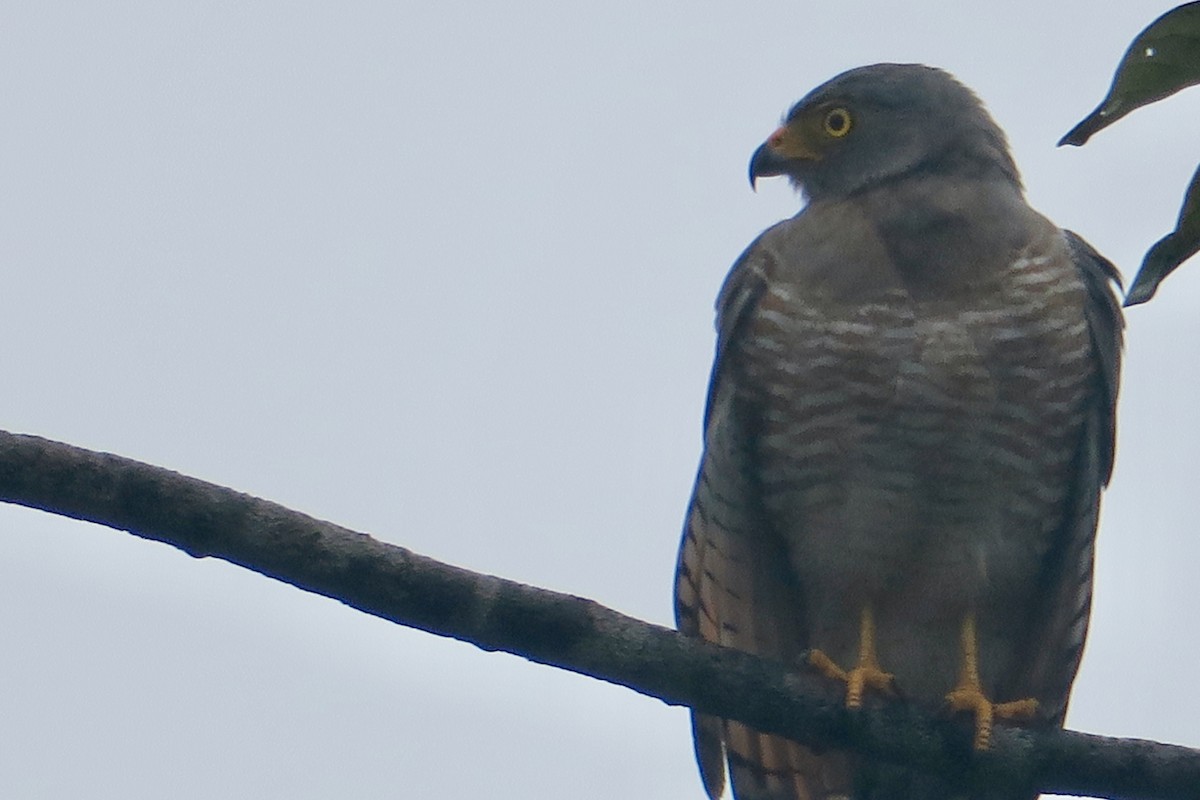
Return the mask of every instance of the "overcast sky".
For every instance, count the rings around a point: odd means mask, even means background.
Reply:
[[[669,624],[674,551],[701,444],[700,420],[713,343],[712,302],[729,264],[757,232],[800,207],[783,181],[746,185],[746,161],[794,100],[844,68],[881,61],[919,61],[947,68],[976,89],[1008,132],[1033,204],[1113,257],[1130,279],[1146,247],[1171,228],[1200,151],[1200,89],[1137,112],[1081,149],[1055,149],[1054,142],[1099,101],[1129,40],[1170,2],[1080,2],[594,3],[17,2],[0,4],[0,247],[4,387],[0,427],[121,454],[246,491],[458,565],[585,596],[651,621]],[[5,798],[701,798],[684,711],[609,685],[401,628],[216,560],[201,561],[130,535],[14,507],[0,507],[0,788]],[[1195,457],[1200,448],[1200,263],[1171,276],[1153,302],[1130,312],[1116,476],[1103,508],[1093,629],[1068,724],[1088,731],[1200,745],[1200,699],[1183,689],[1199,655]]]

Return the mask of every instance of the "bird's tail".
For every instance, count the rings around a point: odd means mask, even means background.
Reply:
[[[780,737],[763,734],[742,724],[700,714],[693,714],[693,728],[697,757],[706,790],[712,800],[719,798],[723,790],[726,761],[729,769],[731,787],[735,800],[850,800],[852,793],[852,764],[850,754],[831,751],[819,754],[800,744]]]

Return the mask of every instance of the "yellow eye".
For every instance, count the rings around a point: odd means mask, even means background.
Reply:
[[[841,107],[837,107],[828,111],[824,117],[823,124],[824,131],[830,136],[837,138],[842,137],[849,133],[852,127],[852,120],[850,112],[846,109]]]

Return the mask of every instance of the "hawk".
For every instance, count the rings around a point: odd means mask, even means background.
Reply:
[[[848,707],[861,705],[864,695],[899,693],[912,703],[974,717],[974,748],[986,749],[995,718],[1061,727],[1088,626],[1099,497],[1111,474],[1123,321],[1112,287],[1120,279],[1113,265],[1073,232],[1062,230],[1029,207],[1003,133],[973,93],[944,71],[921,65],[881,64],[845,71],[799,101],[750,161],[750,179],[786,175],[808,200],[801,213],[764,231],[736,261],[716,301],[718,338],[704,421],[704,451],[686,519],[675,588],[677,627],[687,634],[795,665],[803,663],[844,684]],[[693,733],[702,779],[711,799],[723,792],[726,762],[736,800],[821,800],[825,798],[943,798],[953,789],[935,778],[838,752],[818,752],[734,722],[693,712]]]

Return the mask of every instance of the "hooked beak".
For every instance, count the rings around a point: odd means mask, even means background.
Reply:
[[[772,146],[772,141],[775,137],[773,136],[755,150],[749,164],[749,179],[752,189],[756,191],[756,181],[762,177],[772,177],[784,174],[787,160],[778,154]]]
[[[819,160],[821,156],[808,145],[803,136],[785,125],[772,133],[765,142],[756,149],[749,164],[749,179],[754,190],[759,177],[770,177],[793,173],[801,163]]]

